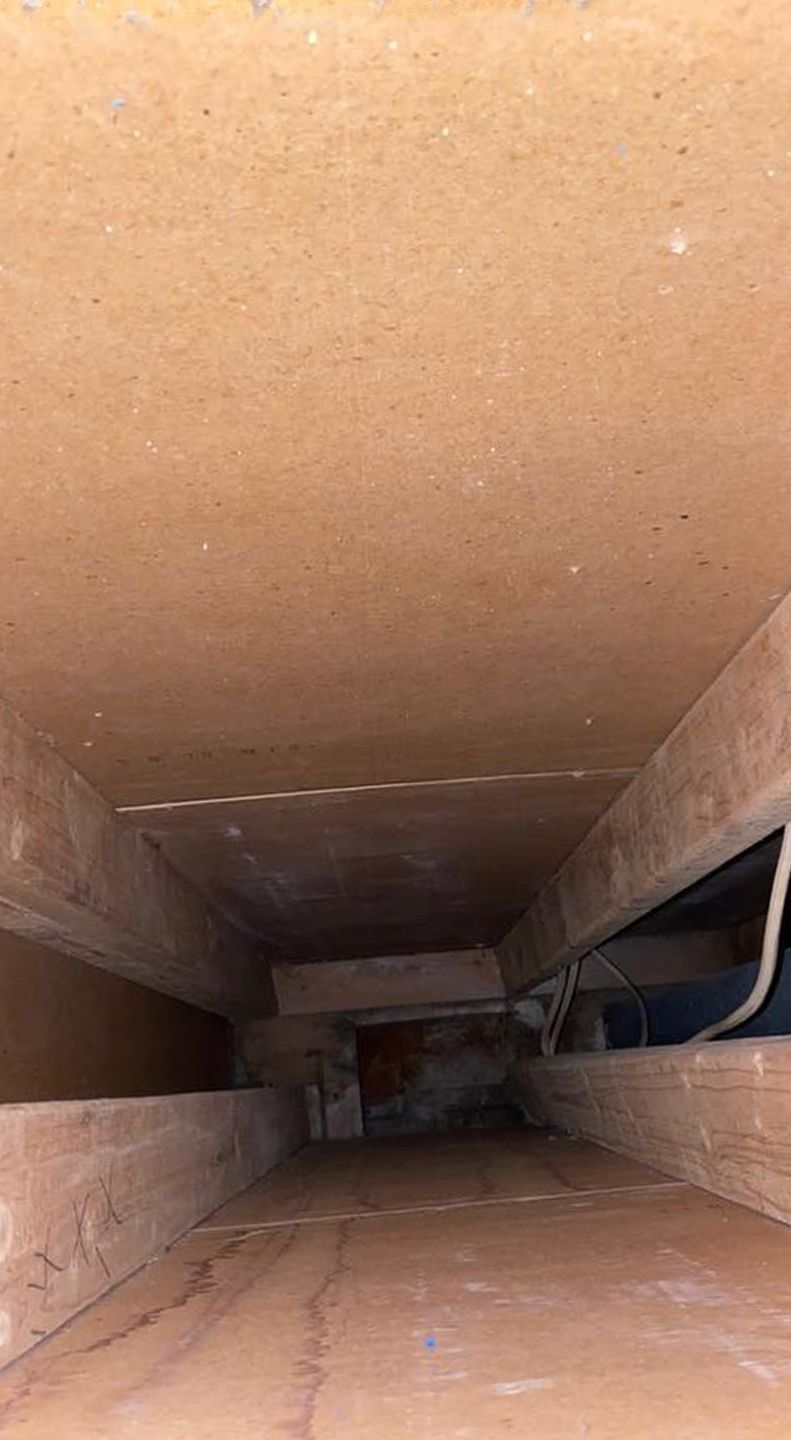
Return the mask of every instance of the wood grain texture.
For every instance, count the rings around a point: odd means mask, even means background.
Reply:
[[[786,598],[707,690],[540,893],[497,950],[507,986],[514,993],[560,968],[690,885],[791,819],[791,596]]]
[[[502,998],[505,991],[494,951],[483,949],[419,955],[392,956],[309,965],[275,964],[272,971],[280,1016],[345,1012],[436,1003]]]
[[[781,1036],[759,1042],[748,1040],[596,1054],[572,1054],[522,1062],[516,1076],[527,1110],[536,1119],[598,1143],[673,1176],[677,1176],[789,1224],[791,1218],[791,1040]]]
[[[165,1247],[197,1221],[256,1180],[307,1139],[303,1092],[296,1089],[232,1091],[114,1100],[0,1106],[0,1205],[2,1257],[0,1284],[0,1362],[8,1363]]]
[[[51,946],[93,964],[202,1007],[222,1014],[263,1013],[274,1008],[269,966],[248,939],[196,891],[172,865],[36,732],[6,706],[0,708],[0,927]]]

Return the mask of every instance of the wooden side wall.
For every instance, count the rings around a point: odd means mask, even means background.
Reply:
[[[232,1085],[232,1031],[226,1018],[219,1016],[11,934],[0,932],[0,1013],[4,1019],[0,1039],[0,1100],[1,1104],[222,1090]]]
[[[303,1091],[259,1089],[170,1096],[0,1106],[0,1360],[7,1364],[120,1281],[199,1220],[261,1176],[307,1141],[307,1127]]]
[[[640,1050],[571,1054],[524,1062],[516,1072],[525,1107],[534,1119],[595,1142],[786,1223],[791,1223],[791,1038],[779,1037]]]

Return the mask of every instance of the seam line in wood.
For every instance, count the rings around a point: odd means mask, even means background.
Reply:
[[[214,796],[116,806],[116,813],[125,814],[270,801],[409,789],[439,788],[467,785],[483,785],[497,782],[597,778],[631,779],[638,774],[637,768],[631,767],[581,769],[576,768],[531,772],[509,772],[498,774],[384,782],[345,786]]]
[[[389,1209],[351,1212],[338,1212],[317,1216],[304,1216],[245,1224],[211,1225],[199,1224],[190,1231],[189,1235],[211,1233],[258,1233],[268,1230],[315,1224],[441,1213],[448,1211],[515,1204],[532,1204],[545,1202],[576,1201],[597,1197],[694,1188],[686,1181],[668,1181],[653,1184],[624,1186],[574,1191],[570,1190],[539,1195],[524,1195],[461,1200]]]

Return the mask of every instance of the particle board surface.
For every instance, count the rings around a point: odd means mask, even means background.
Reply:
[[[387,1440],[430,1434],[440,1440],[489,1440],[498,1433],[536,1433],[549,1440],[621,1440],[625,1434],[661,1440],[779,1440],[786,1435],[791,1382],[787,1232],[761,1218],[688,1187],[658,1190],[647,1185],[638,1191],[582,1195],[501,1209],[467,1208],[432,1214],[386,1215],[225,1235],[195,1232],[0,1380],[3,1435],[34,1440],[62,1432],[104,1440],[184,1434],[195,1440],[227,1433],[241,1440],[267,1432],[326,1440],[362,1434]]]
[[[135,812],[131,816],[162,849],[163,853],[233,917],[264,936],[268,955],[294,960],[329,959],[489,944],[499,939],[580,835],[624,785],[627,775],[566,775],[551,777],[517,778],[477,783],[296,796],[215,805]]]
[[[124,803],[425,778],[639,765],[789,584],[786,392],[789,358],[789,9],[778,0],[666,0],[662,5],[528,3],[271,6],[239,0],[177,0],[174,4],[52,0],[4,8],[0,36],[5,230],[0,265],[5,330],[0,690],[113,800]]]
[[[532,1201],[549,1196],[569,1197],[586,1191],[654,1186],[667,1178],[644,1166],[581,1140],[524,1130],[450,1132],[312,1145],[259,1184],[254,1185],[202,1222],[209,1228],[258,1226],[297,1220],[320,1220],[323,1216],[384,1213],[446,1205],[498,1203],[504,1199]]]

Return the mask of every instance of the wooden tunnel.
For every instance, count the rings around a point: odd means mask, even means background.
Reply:
[[[2,404],[0,423],[0,1430],[9,1437],[257,1434],[483,1440],[500,1433],[778,1440],[791,1391],[786,1331],[789,1197],[791,989],[779,835],[791,821],[791,512],[788,449],[791,11],[781,0],[389,0],[143,0],[11,0],[0,8]],[[708,1043],[693,1038],[747,995],[768,961],[773,977],[754,1027]],[[580,964],[579,992],[557,1036],[552,1009]],[[650,1045],[636,1045],[635,1003],[644,1005]]]

